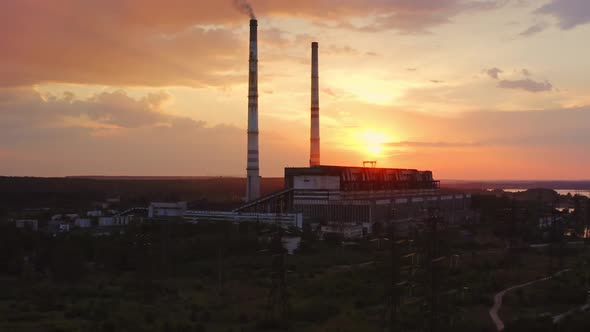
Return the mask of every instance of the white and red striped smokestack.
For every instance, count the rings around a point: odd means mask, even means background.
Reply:
[[[320,131],[319,108],[319,75],[318,52],[318,42],[312,42],[312,61],[311,84],[311,119],[310,152],[310,167],[316,166],[320,166]]]
[[[260,197],[259,151],[258,111],[258,63],[257,40],[257,20],[251,18],[250,23],[249,79],[248,106],[248,129],[247,133],[248,137],[247,156],[247,190],[246,197],[247,201],[255,200]]]

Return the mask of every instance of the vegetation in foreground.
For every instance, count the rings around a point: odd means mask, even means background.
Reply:
[[[407,331],[425,331],[433,322],[437,331],[493,331],[495,327],[488,315],[495,293],[510,286],[537,279],[565,268],[572,269],[560,278],[507,294],[500,314],[506,323],[506,331],[526,331],[558,328],[564,331],[584,331],[590,320],[588,313],[573,313],[554,326],[551,317],[582,305],[586,300],[590,271],[589,251],[585,246],[569,247],[562,244],[576,240],[563,236],[564,232],[539,232],[533,205],[519,205],[516,210],[513,201],[487,197],[475,202],[482,212],[482,223],[458,228],[441,228],[437,233],[437,255],[460,258],[453,266],[446,261],[436,268],[424,264],[425,258],[431,256],[432,234],[424,230],[396,247],[396,253],[392,258],[389,245],[378,245],[387,234],[376,234],[374,239],[344,245],[338,240],[320,241],[309,230],[300,235],[303,240],[295,255],[285,255],[285,269],[288,311],[284,318],[269,313],[268,304],[274,270],[268,239],[275,230],[259,225],[153,223],[129,226],[123,234],[99,237],[83,232],[76,232],[57,237],[17,230],[10,224],[0,229],[0,269],[2,288],[0,295],[0,331],[249,331],[290,329],[294,331],[379,331],[392,322],[387,315],[393,279],[401,285],[395,289],[400,299],[399,311],[393,318],[395,329]],[[412,266],[403,256],[413,252],[422,255],[422,263],[413,269],[392,269],[392,260],[400,267]],[[436,279],[437,317],[431,319],[433,275]],[[579,227],[581,215],[573,213],[568,220],[568,227]],[[546,241],[550,245],[540,249],[531,249],[522,244]]]

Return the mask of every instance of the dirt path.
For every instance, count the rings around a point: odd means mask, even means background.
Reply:
[[[508,292],[513,290],[531,285],[535,283],[548,280],[562,273],[569,271],[571,269],[566,269],[558,272],[550,276],[544,278],[521,284],[509,287],[495,294],[494,299],[494,305],[490,308],[489,313],[491,318],[496,326],[498,332],[504,330],[504,323],[500,318],[498,314],[499,310],[501,309],[503,296]]]
[[[578,311],[586,311],[590,309],[590,304],[586,304],[579,307],[577,307],[566,312],[552,317],[553,321],[553,323],[557,323],[559,322],[566,317]]]

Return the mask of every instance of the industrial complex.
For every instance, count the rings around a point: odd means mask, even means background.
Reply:
[[[311,88],[309,165],[305,167],[287,167],[284,171],[284,185],[281,190],[261,197],[260,183],[258,109],[258,67],[257,20],[251,19],[250,23],[247,150],[245,203],[232,211],[213,211],[189,210],[186,202],[153,202],[147,207],[136,207],[120,212],[108,208],[111,203],[118,203],[119,199],[110,200],[102,205],[105,214],[100,210],[87,212],[86,216],[60,214],[53,217],[48,228],[55,233],[68,232],[70,227],[85,228],[95,228],[100,235],[109,229],[145,220],[163,220],[180,219],[191,223],[224,221],[236,223],[249,222],[280,225],[301,230],[305,228],[321,234],[336,233],[345,238],[359,238],[372,234],[377,228],[392,224],[401,233],[417,228],[434,213],[448,224],[461,224],[475,219],[471,209],[471,196],[460,192],[443,190],[431,171],[423,170],[376,167],[376,161],[363,161],[361,166],[328,165],[321,162],[320,147],[319,43],[311,42]],[[15,222],[18,228],[38,229],[37,220],[22,219]]]
[[[285,168],[284,179],[285,189],[260,198],[258,122],[258,91],[257,20],[251,19],[250,26],[248,117],[247,174],[246,203],[232,212],[186,211],[186,218],[193,221],[214,220],[252,221],[290,223],[298,227],[308,224],[318,229],[340,233],[348,237],[358,237],[371,233],[377,224],[396,222],[400,229],[410,229],[412,223],[417,223],[435,210],[450,223],[460,223],[470,219],[470,195],[441,192],[439,181],[435,180],[431,171],[421,171],[413,169],[378,168],[375,161],[363,163],[363,167],[331,166],[321,164],[320,144],[319,65],[319,45],[316,41],[311,44],[311,83],[310,146],[309,167]]]

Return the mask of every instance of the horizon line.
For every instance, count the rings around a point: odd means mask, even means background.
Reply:
[[[0,175],[0,178],[61,178],[66,179],[85,178],[89,179],[94,178],[153,178],[201,179],[224,178],[246,179],[246,177],[241,175],[76,175],[54,176],[22,175]],[[492,183],[503,182],[520,182],[524,183],[531,182],[590,182],[590,178],[586,179],[504,179],[468,179],[446,178],[442,178],[438,181],[453,182],[475,182]],[[284,178],[284,176],[268,176],[263,178]]]

